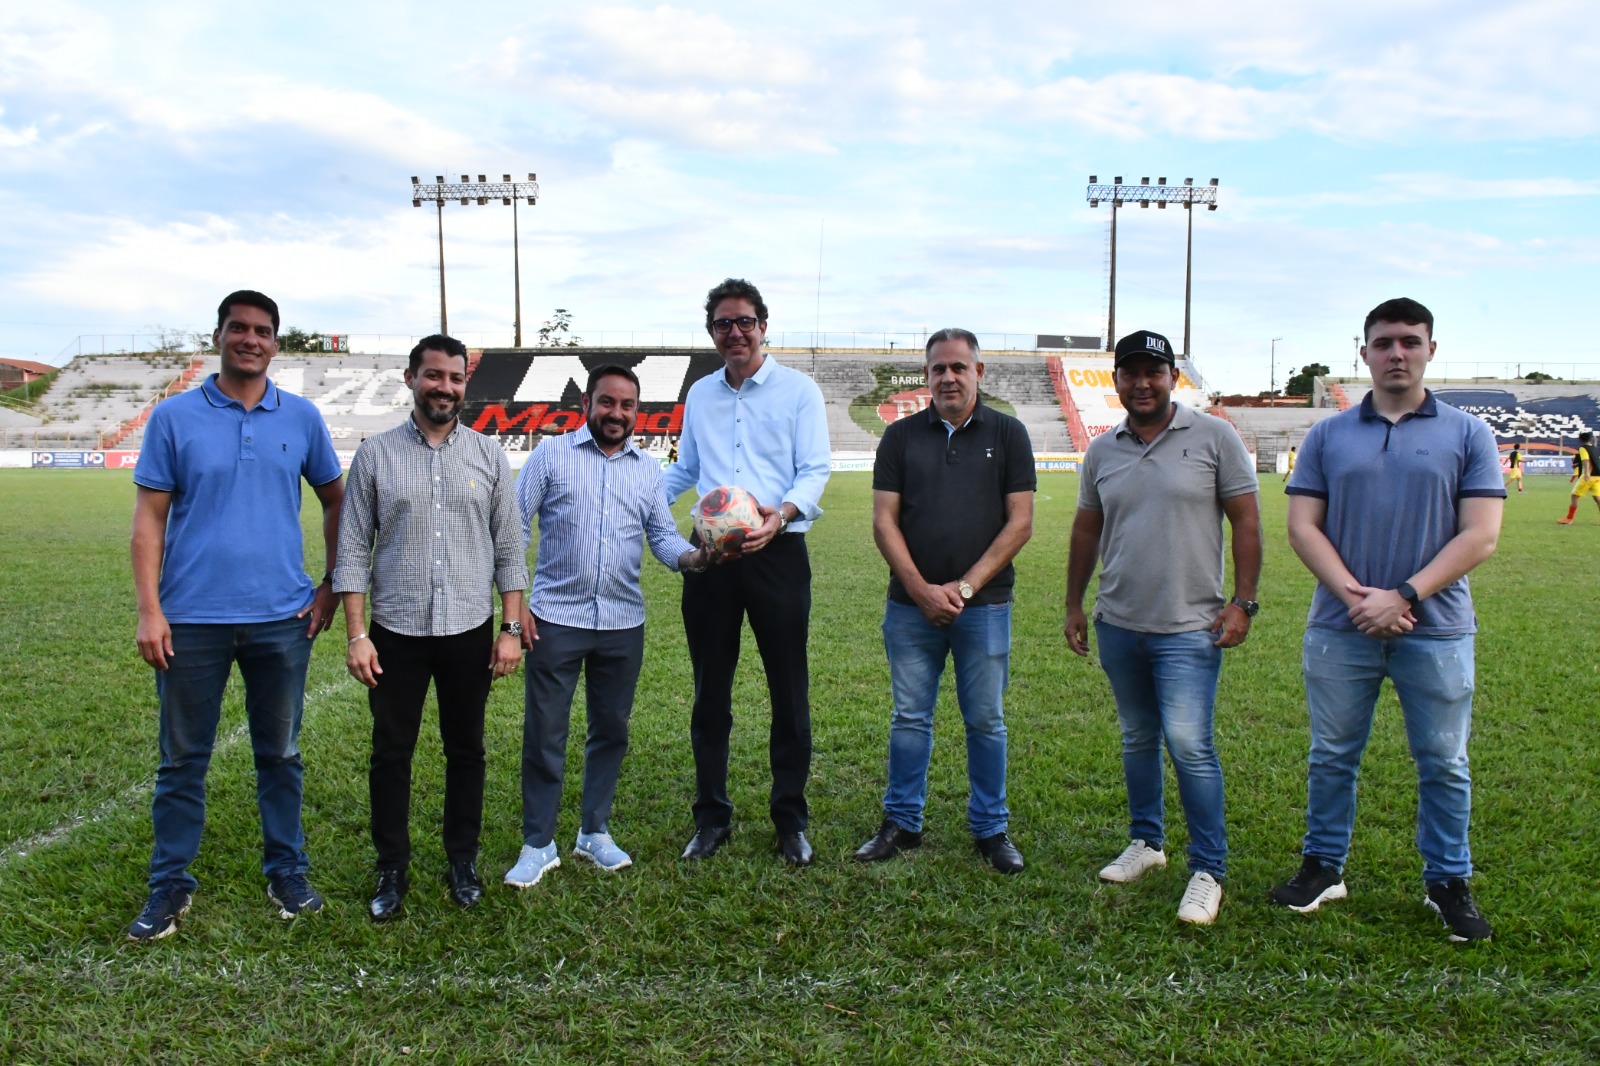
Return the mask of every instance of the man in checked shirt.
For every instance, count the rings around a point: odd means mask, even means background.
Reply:
[[[587,424],[536,449],[522,469],[515,485],[525,545],[537,516],[540,536],[529,615],[522,781],[524,846],[504,882],[519,889],[530,887],[561,863],[554,837],[563,781],[570,711],[580,669],[585,673],[588,723],[579,831],[572,854],[610,872],[632,865],[630,856],[611,839],[609,817],[628,740],[628,725],[643,655],[645,607],[640,584],[642,549],[646,540],[654,557],[673,570],[703,571],[713,559],[706,549],[697,549],[680,535],[663,497],[661,465],[632,442],[640,389],[636,373],[619,365],[592,368],[582,399]]]
[[[414,410],[404,424],[364,441],[353,458],[341,526],[333,590],[342,594],[349,633],[347,667],[367,687],[373,724],[370,770],[371,833],[377,855],[378,883],[369,911],[374,922],[397,915],[408,887],[411,764],[430,678],[435,686],[446,769],[443,826],[449,893],[458,906],[469,909],[481,899],[482,885],[476,870],[485,783],[484,717],[491,681],[515,671],[522,657],[522,622],[528,577],[509,464],[497,442],[458,423],[467,375],[467,348],[455,338],[434,334],[413,348],[404,381],[414,394]],[[493,590],[499,587],[503,622],[495,634]],[[373,599],[371,624],[364,623],[368,587]]]

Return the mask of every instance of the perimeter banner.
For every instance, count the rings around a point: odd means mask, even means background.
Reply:
[[[684,403],[689,386],[701,377],[721,369],[723,362],[714,350],[652,350],[642,355],[638,349],[586,350],[581,355],[560,350],[486,349],[467,385],[461,420],[474,430],[504,439],[542,434],[562,434],[582,426],[581,396],[591,369],[610,363],[630,368],[641,381],[637,436],[676,435],[681,431]]]

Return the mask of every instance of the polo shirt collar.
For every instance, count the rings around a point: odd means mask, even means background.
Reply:
[[[1422,404],[1414,411],[1401,417],[1437,417],[1437,402],[1431,390],[1425,389],[1425,395]],[[1365,421],[1376,420],[1389,421],[1376,411],[1372,398],[1373,393],[1369,390],[1363,397],[1359,406],[1359,418]]]
[[[1177,430],[1190,428],[1197,421],[1197,413],[1178,401],[1172,401],[1172,406],[1174,411],[1172,419],[1162,432],[1164,433]],[[1115,432],[1117,436],[1134,435],[1127,417],[1117,426]]]
[[[213,373],[202,382],[201,391],[208,402],[214,407],[243,407],[241,402],[223,393],[217,385],[218,373]],[[256,408],[269,411],[278,409],[281,402],[277,386],[269,376],[266,380],[266,389]]]
[[[632,454],[639,456],[643,455],[636,446],[631,436],[625,439],[622,449],[614,456],[607,456],[600,449],[586,421],[577,429],[572,431],[565,436],[570,439],[570,447],[578,448],[586,444],[592,445],[594,450],[606,459],[610,459]]]
[[[959,432],[968,426],[978,426],[985,423],[984,415],[985,407],[980,398],[976,402],[973,410],[967,421],[960,426],[955,427],[955,431]],[[946,424],[931,401],[925,410],[927,421],[930,427],[944,429]]]
[[[406,424],[410,429],[415,440],[429,447],[433,446],[417,423],[414,409],[406,420]],[[462,427],[458,416],[455,426],[438,446],[443,447],[454,443]]]

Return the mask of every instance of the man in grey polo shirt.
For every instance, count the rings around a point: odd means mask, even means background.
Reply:
[[[1304,637],[1303,670],[1311,729],[1306,830],[1301,870],[1270,893],[1273,901],[1305,914],[1348,894],[1342,876],[1353,830],[1357,776],[1384,677],[1390,678],[1400,703],[1419,785],[1417,844],[1424,861],[1425,903],[1441,917],[1455,942],[1486,940],[1492,935],[1467,886],[1472,870],[1468,839],[1471,787],[1467,753],[1473,688],[1475,617],[1466,575],[1495,551],[1505,496],[1494,436],[1485,422],[1436,400],[1422,380],[1435,351],[1432,314],[1414,299],[1384,301],[1365,318],[1363,354],[1374,386],[1359,406],[1312,426],[1289,486],[1289,544],[1318,580]]]
[[[1102,568],[1094,615],[1101,664],[1111,684],[1120,721],[1132,843],[1099,874],[1104,881],[1123,883],[1165,864],[1161,744],[1163,736],[1172,760],[1191,837],[1187,856],[1191,877],[1177,913],[1181,921],[1207,925],[1217,917],[1227,854],[1222,773],[1213,740],[1214,706],[1223,650],[1244,642],[1256,611],[1261,549],[1256,475],[1242,441],[1229,423],[1174,402],[1170,393],[1180,377],[1169,341],[1162,335],[1140,330],[1119,340],[1115,350],[1115,386],[1128,418],[1092,442],[1084,458],[1067,568],[1065,637],[1074,653],[1088,655],[1087,623],[1082,603],[1098,555]],[[1224,597],[1223,515],[1231,525],[1235,595]]]

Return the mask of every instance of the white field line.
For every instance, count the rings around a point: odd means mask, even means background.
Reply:
[[[0,848],[0,870],[4,870],[13,862],[33,852],[61,841],[84,826],[96,824],[112,814],[121,811],[142,797],[148,798],[153,790],[153,776],[127,787],[86,813],[75,814],[47,830]],[[213,750],[213,757],[232,748],[248,735],[248,721],[242,722],[217,741]],[[302,730],[315,702],[335,691],[337,683],[330,681],[306,693],[302,718]]]

